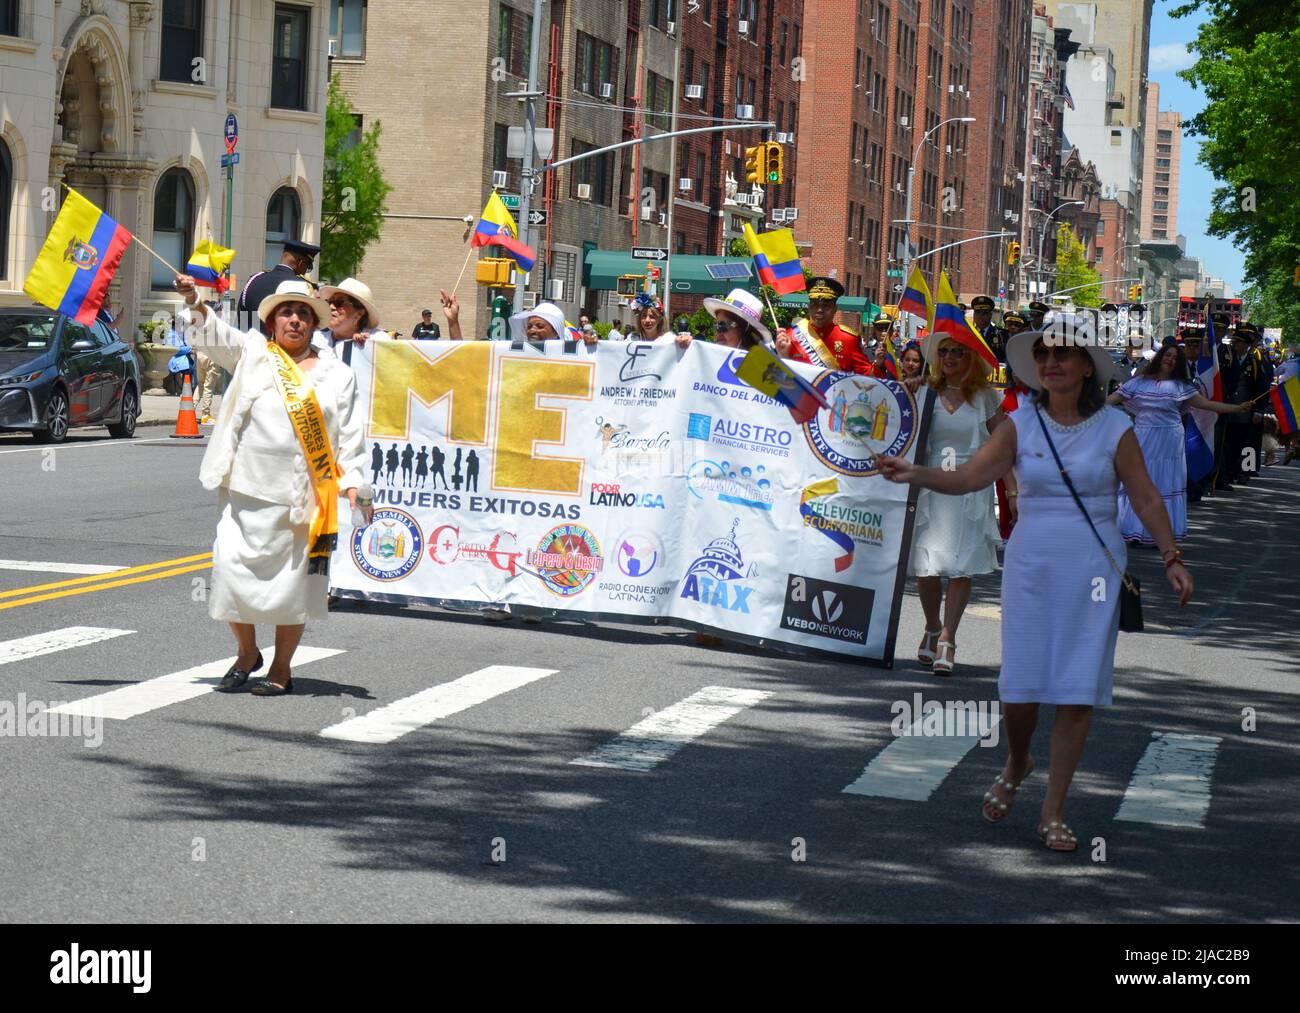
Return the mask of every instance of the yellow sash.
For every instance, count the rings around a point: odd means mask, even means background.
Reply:
[[[308,387],[301,369],[282,347],[269,341],[267,347],[272,360],[274,381],[306,459],[316,499],[316,508],[312,517],[309,536],[309,573],[327,574],[330,557],[336,545],[338,525],[337,512],[339,472],[326,427],[322,410],[313,388]]]
[[[797,341],[812,364],[834,370],[839,368],[838,361],[825,344],[816,334],[805,317],[795,322],[793,330]]]

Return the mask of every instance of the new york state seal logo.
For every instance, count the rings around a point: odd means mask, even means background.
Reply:
[[[802,427],[812,452],[827,466],[838,473],[858,477],[878,475],[877,458],[882,455],[903,455],[910,446],[916,431],[916,403],[907,388],[896,381],[840,372],[825,372],[816,380],[815,385],[825,396],[830,408],[820,408],[817,415]]]

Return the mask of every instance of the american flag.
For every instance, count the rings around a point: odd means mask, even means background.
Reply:
[[[1075,110],[1075,105],[1068,87],[1068,84],[1063,83],[1062,90],[1062,95],[1065,103],[1071,110]]]

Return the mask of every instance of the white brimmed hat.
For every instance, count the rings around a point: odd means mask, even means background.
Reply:
[[[317,323],[318,327],[328,320],[329,308],[325,300],[316,295],[308,282],[296,278],[280,283],[275,292],[262,299],[258,306],[258,316],[261,321],[266,322],[278,305],[288,302],[300,302],[310,306],[317,315]]]
[[[757,296],[745,289],[735,288],[723,300],[711,297],[703,299],[704,309],[710,312],[720,310],[732,314],[755,329],[763,337],[764,343],[771,344],[773,339],[770,330],[762,321],[763,302]]]
[[[509,319],[512,335],[517,339],[522,340],[526,338],[526,325],[529,318],[535,316],[540,317],[548,322],[554,330],[556,339],[568,337],[564,312],[558,305],[550,302],[543,302],[537,304],[533,309],[522,311],[513,315]]]
[[[380,320],[380,314],[378,308],[374,302],[371,288],[355,278],[348,278],[336,285],[328,285],[320,287],[320,295],[326,302],[337,294],[341,293],[355,300],[363,306],[367,313],[368,327],[373,328],[378,327]]]
[[[1033,354],[1034,344],[1041,339],[1048,345],[1064,343],[1059,335],[1030,330],[1014,334],[1006,344],[1007,365],[1017,379],[1033,390],[1041,389]],[[1107,349],[1098,343],[1075,345],[1088,353],[1094,363],[1097,379],[1104,389],[1109,381],[1116,376],[1119,370]]]

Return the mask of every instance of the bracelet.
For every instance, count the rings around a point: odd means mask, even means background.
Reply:
[[[1014,498],[1018,497],[1018,490],[1008,490],[1007,493],[1008,498]]]
[[[1165,567],[1168,568],[1175,564],[1182,564],[1183,560],[1183,554],[1181,549],[1175,549],[1163,554]]]

